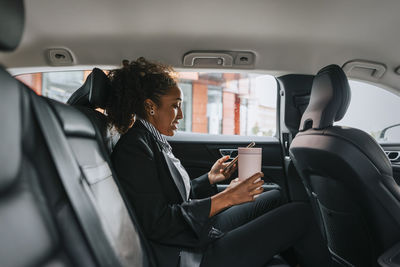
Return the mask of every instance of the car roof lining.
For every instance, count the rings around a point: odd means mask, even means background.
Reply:
[[[366,77],[365,80],[388,87],[395,91],[399,86],[400,76],[393,71],[400,63],[400,53],[396,50],[400,39],[397,28],[400,23],[400,18],[397,13],[400,8],[400,1],[376,1],[372,0],[336,1],[303,0],[293,1],[242,1],[238,0],[202,1],[186,0],[157,1],[121,0],[117,3],[104,0],[66,1],[36,0],[38,1],[26,1],[26,28],[21,45],[14,53],[0,53],[0,61],[9,68],[37,66],[48,66],[45,56],[46,49],[64,47],[70,50],[76,60],[76,65],[111,65],[118,66],[123,59],[134,59],[140,56],[170,64],[178,68],[182,67],[183,55],[190,51],[207,51],[224,50],[253,52],[256,56],[255,69],[278,74],[292,73],[305,74],[314,74],[322,67],[329,64],[337,64],[341,66],[348,61],[359,59],[380,62],[387,66],[387,70],[383,77],[378,80]]]

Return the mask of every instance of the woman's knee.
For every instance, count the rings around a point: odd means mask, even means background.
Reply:
[[[256,208],[261,210],[261,213],[265,213],[274,209],[277,207],[282,205],[282,196],[280,192],[280,190],[270,190],[259,195],[256,199],[254,204]]]

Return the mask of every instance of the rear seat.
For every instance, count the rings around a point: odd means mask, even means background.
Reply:
[[[81,246],[86,246],[84,238],[78,226],[60,181],[42,134],[33,115],[29,94],[34,94],[30,89],[17,82],[2,69],[0,80],[7,86],[2,86],[1,108],[2,107],[1,121],[7,123],[1,131],[6,143],[13,144],[13,148],[1,149],[1,165],[5,170],[6,177],[1,177],[0,190],[4,194],[0,209],[0,217],[6,221],[0,224],[0,233],[4,233],[0,252],[1,266],[26,266],[37,258],[37,263],[50,261],[57,252],[70,261],[72,266],[93,266],[95,262],[88,248],[78,250],[80,255],[87,250],[87,255],[82,257],[65,257],[66,252],[62,248],[68,248],[72,251]],[[127,209],[110,168],[107,150],[103,145],[100,131],[90,122],[86,116],[73,107],[47,99],[46,101],[56,113],[69,144],[85,177],[82,186],[89,188],[88,192],[98,213],[104,231],[122,266],[149,266],[149,257],[145,239],[140,238],[139,229],[131,218],[135,218],[133,212]],[[22,248],[24,257],[19,257]],[[4,240],[10,241],[3,245]],[[69,233],[75,229],[76,233]],[[32,253],[32,257],[26,256]],[[75,262],[78,258],[80,262]]]
[[[2,126],[0,130],[1,141],[0,146],[0,240],[1,244],[0,255],[0,266],[10,267],[25,266],[98,266],[85,239],[63,188],[61,184],[42,135],[33,116],[29,96],[29,90],[9,75],[4,69],[0,68],[1,93],[0,104],[0,119]]]
[[[91,123],[89,119],[78,110],[74,108],[55,101],[49,100],[50,105],[54,108],[59,118],[65,134],[79,164],[81,169],[85,175],[85,181],[90,189],[90,192],[100,215],[104,229],[115,251],[123,266],[148,266],[148,257],[144,249],[146,240],[140,237],[138,224],[134,224],[135,216],[132,209],[128,211],[126,204],[123,199],[109,161],[107,149],[104,146],[101,136],[101,131]]]

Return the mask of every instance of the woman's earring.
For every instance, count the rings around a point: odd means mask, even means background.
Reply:
[[[155,114],[154,110],[151,110],[150,112],[150,116],[151,114],[152,116]]]

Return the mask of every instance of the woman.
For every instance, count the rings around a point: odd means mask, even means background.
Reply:
[[[263,266],[276,254],[293,246],[304,266],[326,266],[329,261],[329,254],[312,219],[310,208],[305,204],[287,204],[277,208],[279,204],[279,191],[262,192],[263,174],[258,172],[245,181],[233,180],[225,191],[217,193],[215,184],[228,178],[233,170],[228,173],[222,172],[228,157],[220,158],[212,167],[209,173],[191,180],[179,160],[174,157],[172,150],[164,136],[173,136],[183,115],[181,107],[183,95],[174,78],[170,67],[146,61],[143,57],[130,63],[124,60],[124,67],[110,72],[109,77],[114,90],[106,109],[110,122],[122,135],[112,154],[113,163],[119,178],[129,200],[136,212],[139,221],[155,253],[159,266],[178,266],[180,260],[180,266],[200,266]]]

